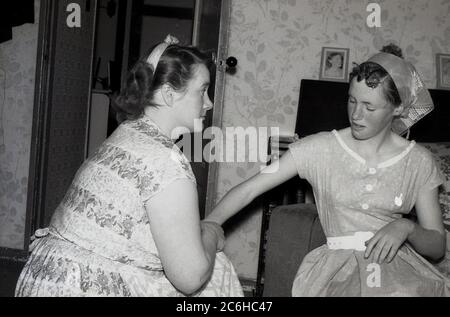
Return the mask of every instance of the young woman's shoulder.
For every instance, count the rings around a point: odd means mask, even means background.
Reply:
[[[325,131],[327,132],[319,132],[308,136],[302,137],[295,143],[301,142],[306,143],[310,143],[317,144],[317,142],[330,142],[328,141],[335,139],[334,132]]]
[[[321,132],[314,134],[301,138],[297,141],[291,144],[289,147],[294,156],[299,155],[299,154],[304,155],[307,153],[314,156],[317,152],[324,153],[324,151],[329,151],[332,147],[333,142],[335,142],[336,138],[333,132]]]
[[[413,149],[413,154],[423,160],[434,161],[435,159],[433,153],[425,146],[419,143],[415,143],[415,145]]]

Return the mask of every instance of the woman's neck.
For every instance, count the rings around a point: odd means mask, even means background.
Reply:
[[[351,148],[368,162],[376,165],[377,163],[382,162],[402,152],[407,145],[407,141],[396,135],[391,131],[390,126],[373,137],[365,140],[359,140],[353,137],[350,129],[349,128],[345,134]]]
[[[176,130],[177,125],[171,113],[165,109],[158,107],[146,107],[144,111],[144,115],[146,116],[157,125],[160,130],[167,136],[173,140],[178,139],[179,135]]]
[[[363,152],[371,155],[375,155],[384,152],[387,147],[392,143],[392,132],[390,128],[386,128],[376,135],[368,139],[363,140],[359,140],[353,137],[352,134],[352,139],[353,143],[357,149]]]

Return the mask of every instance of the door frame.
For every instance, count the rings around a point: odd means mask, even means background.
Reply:
[[[229,28],[231,13],[231,0],[222,0],[220,21],[219,40],[217,52],[217,60],[216,64],[217,68],[216,76],[215,91],[212,126],[222,129],[223,127],[223,111],[225,91],[226,75],[226,69],[220,66],[228,57]],[[218,162],[214,161],[209,163],[206,200],[205,209],[205,216],[209,215],[212,211],[216,203],[218,175],[220,166]]]
[[[31,143],[29,176],[28,180],[27,203],[24,248],[23,254],[28,255],[30,239],[34,231],[44,226],[45,202],[45,194],[48,170],[47,164],[49,157],[49,140],[51,129],[51,110],[53,91],[52,85],[53,79],[53,71],[55,58],[56,40],[58,24],[58,16],[60,0],[41,0],[40,9],[37,57],[35,84],[35,90],[33,114]],[[84,157],[87,153],[88,137],[88,120],[86,126],[85,146],[83,150]],[[88,95],[91,96],[92,76],[89,77],[89,88]],[[93,7],[96,13],[98,9],[98,1],[94,0]],[[90,109],[90,101],[85,109],[89,113]],[[95,27],[93,27],[93,39],[95,39]],[[93,23],[96,24],[95,12]],[[92,74],[92,60],[90,67]],[[91,2],[86,1],[88,6]]]

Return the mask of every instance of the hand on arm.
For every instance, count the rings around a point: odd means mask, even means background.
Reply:
[[[283,155],[279,161],[273,163],[251,178],[231,189],[220,201],[211,213],[205,218],[207,220],[215,222],[221,225],[251,202],[257,197],[263,193],[297,175],[297,171],[294,159],[289,150]]]
[[[442,221],[442,217],[438,200],[437,188],[430,191],[426,190],[419,194],[417,201],[415,206],[418,218],[418,224],[406,219],[399,219],[390,223],[377,232],[373,238],[366,243],[367,247],[365,254],[366,259],[370,257],[377,263],[383,263],[384,261],[391,262],[396,255],[400,247],[407,241],[411,244],[418,253],[433,260],[439,260],[445,253],[446,244],[445,233]]]
[[[225,246],[225,237],[223,229],[219,224],[214,222],[203,220],[201,223],[202,239],[204,236],[206,240],[212,240],[207,237],[211,236],[215,237],[218,239],[217,244],[217,251],[219,252],[223,251],[223,250]]]

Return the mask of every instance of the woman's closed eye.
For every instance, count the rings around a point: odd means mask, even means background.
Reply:
[[[376,109],[373,105],[369,104],[365,104],[366,110],[370,112],[374,112]]]
[[[209,87],[206,87],[201,90],[201,95],[204,96],[205,96],[205,95],[208,91]]]

